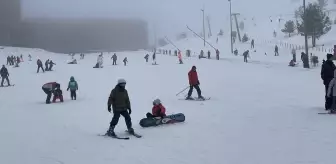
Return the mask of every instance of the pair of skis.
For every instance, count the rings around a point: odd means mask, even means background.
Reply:
[[[128,140],[131,138],[129,137],[121,137],[117,135],[113,136],[109,136],[105,134],[103,135],[99,135],[101,136],[113,138],[115,139]],[[129,133],[126,129],[125,133],[126,132],[130,135],[135,136],[137,138],[141,138],[142,136],[142,135],[135,133]]]

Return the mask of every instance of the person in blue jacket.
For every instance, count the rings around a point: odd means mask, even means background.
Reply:
[[[76,100],[76,91],[78,90],[78,86],[77,82],[73,76],[70,77],[70,81],[69,81],[67,90],[68,92],[70,88],[70,95],[72,100]]]

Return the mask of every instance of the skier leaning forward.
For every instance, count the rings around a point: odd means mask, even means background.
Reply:
[[[125,88],[126,82],[124,79],[120,79],[119,78],[118,83],[115,87],[111,92],[108,101],[108,111],[111,112],[111,106],[112,104],[113,117],[110,123],[110,126],[106,134],[106,135],[111,136],[116,136],[114,132],[114,129],[118,122],[121,114],[125,119],[126,125],[130,134],[134,134],[134,129],[132,128],[132,124],[130,115],[131,113],[131,109],[130,102],[127,90]]]
[[[198,99],[204,99],[204,98],[201,94],[201,89],[200,91],[199,84],[200,84],[198,78],[197,72],[196,70],[196,66],[192,66],[192,69],[189,71],[188,76],[190,87],[189,92],[188,90],[188,95],[186,99],[188,100],[192,100],[195,99],[191,97],[193,90],[193,88],[195,88],[198,94]]]

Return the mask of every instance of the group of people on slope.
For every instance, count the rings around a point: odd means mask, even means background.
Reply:
[[[106,135],[111,136],[115,136],[115,132],[114,131],[115,127],[118,123],[119,119],[121,115],[125,118],[126,125],[129,133],[134,133],[134,129],[132,127],[132,123],[131,118],[130,116],[132,112],[130,100],[128,93],[125,87],[126,87],[126,80],[124,79],[119,79],[116,86],[112,90],[109,96],[107,104],[108,112],[113,113],[113,117],[110,123],[109,129],[107,130]],[[194,88],[196,89],[198,94],[198,98],[203,99],[204,99],[202,95],[201,96],[201,91],[199,87],[200,83],[198,79],[197,71],[196,70],[196,66],[193,66],[191,70],[189,71],[188,75],[190,87],[187,98],[185,99],[193,99],[191,96]],[[153,102],[152,113],[148,113],[146,114],[147,118],[157,117],[161,117],[162,118],[166,116],[166,109],[163,105],[160,99],[155,99]]]
[[[53,99],[52,101],[54,104],[58,98],[61,102],[65,101],[63,99],[63,92],[62,92],[60,84],[56,82],[50,82],[48,83],[47,83],[42,86],[42,90],[47,94],[46,103],[46,104],[50,104],[51,103],[51,99],[53,93]],[[68,91],[70,90],[70,96],[72,100],[76,100],[77,97],[76,92],[78,89],[78,84],[74,77],[72,75],[68,84],[67,92]]]

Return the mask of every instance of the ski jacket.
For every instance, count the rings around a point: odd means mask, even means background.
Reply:
[[[38,66],[42,66],[43,65],[41,60],[39,59],[38,58],[37,63]]]
[[[78,86],[77,81],[75,81],[74,77],[71,77],[69,82],[68,85],[67,91],[69,89],[72,91],[78,90]]]
[[[53,91],[56,87],[56,86],[60,84],[55,82],[54,82],[50,82],[45,84],[42,86],[42,89],[49,91]]]
[[[163,117],[167,115],[165,113],[166,111],[165,107],[161,104],[157,104],[159,105],[154,105],[152,109],[152,115],[155,117]]]
[[[336,95],[336,69],[334,72],[334,77],[330,82],[328,88],[327,94],[328,96],[332,96],[335,97]]]
[[[321,79],[323,80],[324,84],[324,85],[328,85],[330,81],[334,78],[334,71],[336,68],[336,67],[332,61],[330,60],[325,61],[322,65],[321,70]]]
[[[181,60],[182,60],[182,55],[180,51],[178,54],[178,59]]]
[[[197,71],[190,70],[188,74],[189,82],[190,85],[199,85],[198,74],[197,76]]]
[[[2,67],[0,71],[0,73],[1,77],[5,77],[9,76],[8,69],[6,67]]]
[[[130,102],[127,90],[117,85],[111,92],[109,97],[108,100],[108,106],[109,108],[112,104],[113,111],[121,112],[126,111],[128,110],[126,109],[131,109],[130,104]]]

